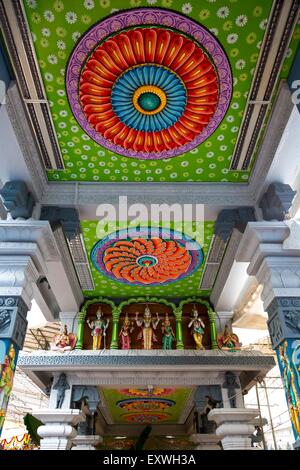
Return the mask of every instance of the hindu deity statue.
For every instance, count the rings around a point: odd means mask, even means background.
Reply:
[[[162,349],[165,350],[172,349],[173,342],[175,339],[175,335],[172,328],[168,313],[166,313],[164,321],[161,328],[163,336],[162,341]]]
[[[203,336],[205,327],[204,323],[199,316],[198,312],[195,306],[195,304],[192,311],[192,317],[188,326],[188,328],[191,328],[191,332],[193,336],[196,346],[196,350],[205,349],[202,343]]]
[[[105,341],[106,335],[106,331],[109,325],[109,319],[105,320],[103,318],[103,314],[101,308],[102,307],[99,307],[96,313],[96,318],[95,320],[91,322],[87,318],[87,323],[89,327],[92,331],[91,334],[93,338],[93,350],[99,350],[101,349],[102,337],[104,338],[104,342],[103,346],[105,350],[106,346]]]
[[[61,351],[61,352],[73,350],[76,344],[76,336],[72,333],[68,333],[67,329],[67,325],[64,325],[64,329],[59,335],[55,335],[53,339],[52,343],[50,343],[50,349],[56,351]]]
[[[158,313],[156,313],[156,320],[152,320],[152,315],[149,307],[146,306],[142,320],[138,318],[139,313],[136,312],[135,320],[138,327],[142,327],[142,331],[139,334],[137,338],[138,340],[142,339],[143,343],[143,349],[151,350],[154,342],[158,342],[154,332],[156,329],[160,320]]]
[[[218,333],[217,338],[218,346],[222,349],[231,350],[235,350],[240,349],[241,344],[240,344],[238,336],[230,331],[228,326],[226,323],[223,333]]]
[[[121,344],[121,349],[126,350],[131,349],[131,336],[130,336],[133,330],[134,329],[133,324],[130,320],[127,313],[126,314],[119,336]]]

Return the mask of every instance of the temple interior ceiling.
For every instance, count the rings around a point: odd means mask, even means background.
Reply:
[[[207,256],[213,237],[214,222],[209,221],[193,223],[184,222],[184,232],[170,228],[170,224],[146,224],[138,228],[119,221],[119,231],[108,230],[108,226],[95,221],[81,221],[81,226],[90,269],[93,278],[94,290],[84,291],[85,296],[101,295],[112,297],[126,297],[144,295],[154,295],[175,298],[197,295],[208,295],[209,291],[199,288],[206,264]]]
[[[19,85],[35,130],[49,181],[114,182],[248,182],[268,118],[282,79],[287,78],[299,40],[300,26],[296,24],[296,2],[264,0],[218,2],[165,0],[158,1],[132,0],[59,0],[53,1],[27,0],[23,2],[6,2],[7,27],[15,14],[24,39],[21,46],[13,30],[15,52],[19,58]]]
[[[191,388],[158,387],[140,388],[124,388],[119,389],[103,388],[101,392],[103,399],[104,408],[108,414],[107,417],[111,424],[135,424],[146,425],[169,424],[181,424],[185,422],[188,415],[191,410],[191,403],[189,402],[193,389]]]

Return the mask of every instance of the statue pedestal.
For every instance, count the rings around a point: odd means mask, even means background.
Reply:
[[[221,446],[217,443],[221,441],[220,437],[215,434],[202,434],[198,433],[196,434],[192,434],[189,438],[190,441],[196,444],[197,444],[196,450],[221,450]]]
[[[238,450],[242,449],[253,450],[257,450],[258,448],[251,447],[251,439],[250,437],[254,430],[254,426],[249,422],[259,415],[259,410],[255,409],[237,408],[215,408],[209,412],[208,419],[216,422],[217,425],[216,434],[221,441],[224,450]]]
[[[98,435],[77,435],[72,441],[72,442],[74,446],[71,450],[95,450],[95,447],[103,441],[102,437]]]
[[[34,416],[45,424],[40,426],[37,431],[39,436],[42,437],[40,449],[43,450],[70,450],[72,443],[72,439],[76,438],[77,432],[74,427],[80,422],[85,421],[85,415],[80,410],[72,409],[45,409],[33,413]]]

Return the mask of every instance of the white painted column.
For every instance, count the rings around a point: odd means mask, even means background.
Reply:
[[[73,440],[73,446],[71,450],[96,450],[95,447],[96,446],[103,442],[103,440],[102,436],[96,435],[77,435]]]
[[[257,448],[251,447],[251,435],[253,432],[253,424],[248,423],[259,415],[259,410],[255,409],[237,408],[215,408],[209,412],[208,417],[209,420],[215,421],[218,426],[216,432],[216,434],[222,442],[223,450],[252,450]]]
[[[214,434],[192,434],[189,438],[190,441],[196,444],[197,444],[196,450],[221,450],[221,446],[217,444],[220,442],[220,437]]]
[[[70,450],[72,445],[72,440],[76,437],[77,433],[74,427],[80,422],[85,421],[85,416],[80,410],[68,409],[48,409],[34,412],[33,415],[45,424],[40,426],[37,431],[39,436],[42,438],[40,448],[42,450]]]

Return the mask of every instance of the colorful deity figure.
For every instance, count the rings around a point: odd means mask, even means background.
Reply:
[[[61,351],[61,352],[73,350],[76,344],[76,336],[72,333],[69,334],[67,330],[67,325],[64,325],[64,330],[58,335],[54,336],[52,343],[50,343],[50,349],[56,351]]]
[[[152,315],[149,307],[146,306],[142,320],[138,318],[139,313],[137,311],[135,319],[137,326],[142,328],[142,330],[139,334],[137,338],[138,340],[142,339],[143,343],[143,349],[152,350],[153,342],[157,342],[156,336],[154,332],[157,328],[158,324],[160,320],[158,313],[156,313],[156,320],[152,320]]]
[[[217,337],[217,341],[219,348],[227,350],[237,350],[241,348],[241,344],[240,344],[238,336],[230,331],[228,326],[226,323],[223,333],[219,333]]]
[[[173,342],[175,339],[175,335],[172,328],[168,313],[166,313],[164,321],[161,328],[163,336],[162,341],[162,348],[163,350],[167,350],[172,349]]]
[[[4,422],[5,415],[5,411],[9,398],[9,396],[13,386],[13,381],[15,366],[15,359],[16,353],[13,344],[11,344],[8,354],[5,357],[0,377],[0,431]]]
[[[199,316],[198,312],[195,306],[195,304],[192,311],[192,317],[188,326],[188,328],[191,328],[191,332],[193,336],[196,346],[196,350],[205,349],[202,343],[203,336],[205,327],[204,323]]]
[[[106,346],[105,341],[106,335],[106,331],[109,325],[109,319],[105,320],[103,318],[103,314],[101,308],[102,307],[99,307],[96,313],[96,318],[95,320],[91,322],[87,318],[87,323],[89,327],[92,331],[91,334],[93,338],[93,350],[99,350],[101,349],[102,337],[104,338],[104,346],[103,344],[104,350]]]
[[[297,386],[295,382],[295,374],[292,366],[288,358],[287,351],[287,346],[288,344],[286,340],[283,347],[281,344],[279,347],[279,358],[281,363],[283,380],[286,392],[289,410],[292,423],[297,434],[300,436],[300,399],[298,395]]]
[[[131,336],[130,336],[134,328],[133,324],[130,320],[127,313],[126,314],[119,336],[121,344],[121,348],[122,350],[126,350],[131,349]]]

